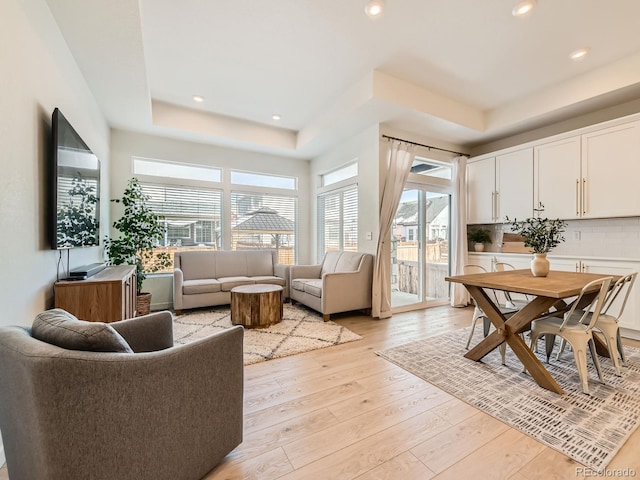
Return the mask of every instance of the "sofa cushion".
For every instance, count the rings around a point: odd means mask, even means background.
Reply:
[[[229,291],[233,288],[238,286],[255,284],[254,280],[248,277],[244,276],[236,276],[230,277],[217,278],[220,283],[222,291]]]
[[[224,277],[247,276],[248,272],[246,259],[244,252],[230,251],[218,251],[214,254],[216,266],[216,271],[217,275],[209,278],[215,278],[220,279]]]
[[[322,263],[322,268],[321,275],[325,273],[331,273],[335,272],[336,265],[338,262],[343,252],[341,251],[330,251],[325,254],[324,259]]]
[[[219,281],[214,279],[199,279],[195,280],[185,280],[183,283],[183,294],[189,295],[190,294],[198,294],[215,293],[221,291],[221,285]]]
[[[354,252],[343,252],[336,264],[334,272],[352,272],[357,271],[362,259],[363,255],[362,253]]]
[[[180,257],[180,266],[184,276],[184,280],[206,279],[217,278],[215,257],[218,252],[204,251],[185,251],[179,253]]]
[[[322,279],[303,279],[299,278],[292,281],[291,287],[295,290],[304,292],[316,297],[321,298],[322,296]]]
[[[106,323],[83,321],[62,309],[53,309],[41,313],[37,315],[32,325],[32,336],[39,340],[65,349],[100,352],[110,352],[133,353],[133,351],[121,335]]]
[[[285,279],[279,277],[273,276],[254,276],[250,278],[257,284],[270,284],[279,285],[284,287],[286,283]]]
[[[304,282],[304,292],[316,297],[321,298],[322,296],[322,287],[323,283],[321,279],[309,279]]]
[[[266,250],[264,251],[249,251],[243,252],[245,256],[247,267],[247,276],[251,277],[262,276],[274,276],[274,256],[271,250]]]
[[[304,292],[304,288],[305,282],[310,279],[298,278],[297,278],[292,280],[290,287],[291,289],[299,291]]]

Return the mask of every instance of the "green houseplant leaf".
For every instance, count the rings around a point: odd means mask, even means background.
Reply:
[[[170,257],[167,252],[154,253],[153,248],[159,246],[165,239],[165,227],[162,223],[163,217],[154,213],[148,204],[149,197],[144,193],[138,179],[134,177],[129,181],[122,198],[110,200],[116,203],[122,203],[124,211],[120,219],[113,222],[113,227],[121,233],[118,238],[105,238],[105,252],[109,265],[135,265],[137,276],[137,295],[141,293],[142,285],[148,274],[163,269],[170,265]],[[155,256],[155,261],[151,264],[147,263],[147,270],[144,269],[144,261]]]
[[[524,240],[524,245],[531,248],[534,253],[548,253],[556,246],[565,241],[564,233],[567,223],[559,219],[552,220],[541,216],[544,209],[544,205],[540,203],[539,208],[533,210],[537,216],[520,221],[516,219],[510,220],[507,216],[506,221],[511,224],[512,231],[521,235]]]

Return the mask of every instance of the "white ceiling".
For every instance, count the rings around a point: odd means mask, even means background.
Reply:
[[[364,14],[365,0],[162,0],[47,0],[74,57],[113,127],[309,159],[369,125],[380,123],[465,148],[640,97],[640,0],[539,0],[536,9],[527,17],[515,18],[510,13],[517,0],[386,0],[385,14],[374,22]],[[590,55],[576,63],[567,55],[579,47],[590,47]],[[201,105],[191,100],[194,94],[206,97]],[[274,112],[282,116],[280,121],[271,120]]]

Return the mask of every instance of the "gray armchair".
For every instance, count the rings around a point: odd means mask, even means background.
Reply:
[[[290,298],[322,313],[325,321],[330,320],[330,314],[355,310],[365,310],[370,311],[372,303],[372,285],[373,255],[359,252],[341,251],[331,251],[326,253],[321,264],[313,265],[299,265],[290,267]]]
[[[242,441],[243,389],[243,329],[235,327],[185,345],[173,346],[172,317],[168,311],[145,316],[108,324],[125,339],[134,353],[113,353],[64,349],[33,338],[32,329],[19,327],[1,327],[0,332],[0,422],[9,475],[12,480],[122,480],[201,479]]]

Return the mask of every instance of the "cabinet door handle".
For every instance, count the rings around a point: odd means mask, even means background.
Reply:
[[[583,178],[582,182],[582,205],[583,215],[587,213],[586,198],[587,198],[586,193],[586,178]]]
[[[491,217],[493,221],[495,218],[495,192],[491,192]]]
[[[578,261],[575,265],[575,271],[578,272],[579,272],[579,265]]]
[[[499,217],[499,207],[500,209],[499,200],[499,192],[495,192],[495,211],[494,220],[497,221]]]
[[[575,200],[577,201],[575,202],[576,208],[576,216],[579,217],[580,215],[580,202],[579,200],[580,196],[579,192],[580,190],[580,186],[579,179],[576,179],[576,185],[575,189],[576,195]]]

